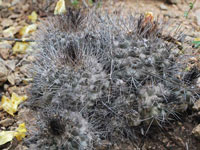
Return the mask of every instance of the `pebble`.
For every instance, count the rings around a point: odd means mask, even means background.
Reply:
[[[4,60],[8,59],[9,55],[9,51],[12,47],[12,45],[8,42],[3,41],[5,42],[0,42],[0,55]]]
[[[1,125],[5,127],[11,126],[14,122],[14,119],[8,118],[4,119],[6,120],[1,120],[0,122],[0,126]]]
[[[7,18],[3,19],[3,22],[2,20],[1,24],[3,27],[3,28],[11,26],[13,23],[14,22],[10,19],[5,19]]]
[[[0,48],[0,55],[4,60],[8,59],[9,55],[9,52],[10,48]]]
[[[180,0],[166,0],[167,3],[171,4],[175,4],[180,3]]]
[[[194,103],[193,109],[197,111],[200,111],[200,99],[198,100]]]
[[[200,124],[196,126],[192,131],[192,133],[196,138],[200,139]]]
[[[162,10],[168,10],[168,7],[166,5],[162,4],[160,6],[161,11]]]

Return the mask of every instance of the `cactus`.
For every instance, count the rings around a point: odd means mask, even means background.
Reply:
[[[179,52],[175,43],[165,40],[162,35],[164,26],[157,21],[153,21],[152,16],[136,15],[130,15],[124,18],[94,12],[82,15],[81,11],[78,12],[70,10],[67,15],[59,16],[50,19],[44,23],[37,35],[38,46],[34,48],[39,50],[33,63],[31,71],[34,79],[31,88],[29,92],[31,96],[29,103],[30,108],[31,108],[39,113],[38,126],[42,126],[41,133],[38,139],[38,149],[46,149],[43,147],[39,148],[39,146],[48,146],[49,149],[91,149],[95,145],[101,145],[101,140],[108,140],[112,144],[119,142],[132,141],[136,137],[135,128],[140,126],[141,124],[149,126],[153,123],[161,125],[170,119],[172,116],[177,117],[176,112],[185,111],[188,105],[199,96],[199,92],[193,83],[187,85],[186,81],[191,80],[198,77],[199,71],[197,68],[194,73],[184,72],[184,65],[177,61],[179,57]],[[80,145],[74,144],[70,137],[68,137],[74,135]],[[177,40],[181,42],[183,36],[177,36]],[[42,131],[47,128],[46,136]],[[76,131],[77,135],[71,133]],[[80,146],[84,144],[84,148]]]

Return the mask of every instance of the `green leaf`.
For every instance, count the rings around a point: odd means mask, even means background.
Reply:
[[[89,4],[92,5],[93,5],[93,0],[88,0]]]
[[[73,0],[72,3],[72,5],[76,7],[79,3],[79,1],[77,0]]]
[[[195,45],[195,48],[199,48],[200,46],[200,41],[195,41],[191,42]]]
[[[190,9],[193,9],[194,5],[194,4],[190,2],[189,5]]]

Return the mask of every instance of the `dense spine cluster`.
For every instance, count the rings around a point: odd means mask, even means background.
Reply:
[[[31,72],[34,79],[30,90],[31,98],[29,101],[31,108],[38,112],[38,128],[42,128],[37,135],[35,149],[45,149],[44,145],[49,149],[67,149],[71,150],[76,149],[82,150],[87,149],[93,149],[95,145],[101,145],[102,140],[107,140],[112,144],[126,141],[135,139],[135,132],[134,128],[143,124],[149,126],[154,122],[160,125],[165,122],[178,111],[181,105],[186,106],[198,96],[198,92],[192,81],[199,75],[198,69],[193,73],[185,73],[183,64],[177,62],[178,54],[175,44],[169,42],[162,37],[163,25],[160,25],[158,21],[153,21],[152,16],[136,15],[134,16],[130,15],[124,18],[92,12],[84,15],[79,11],[68,10],[68,14],[51,18],[42,26],[37,36],[38,42],[37,48],[39,51],[33,64]],[[177,40],[181,42],[181,36]]]

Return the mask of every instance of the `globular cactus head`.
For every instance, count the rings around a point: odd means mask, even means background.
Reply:
[[[53,106],[52,106],[39,112],[38,114],[36,126],[38,131],[34,134],[32,134],[30,139],[32,139],[33,140],[28,142],[32,144],[28,146],[31,149],[36,149],[65,150],[85,150],[92,149],[92,133],[90,133],[88,122],[77,112],[69,112],[60,108]]]
[[[80,12],[69,11],[68,15],[58,16],[48,21],[38,35],[38,46],[39,52],[36,56],[36,60],[33,64],[32,73],[34,79],[30,91],[31,99],[29,100],[30,106],[35,108],[39,112],[43,112],[48,110],[47,116],[43,115],[45,113],[39,113],[42,128],[48,131],[45,138],[48,146],[51,143],[60,148],[65,147],[75,147],[81,150],[81,147],[70,141],[70,136],[75,136],[78,142],[87,147],[91,147],[91,141],[100,145],[102,140],[108,140],[113,144],[118,142],[119,140],[123,142],[132,141],[136,136],[134,129],[142,124],[148,126],[152,124],[152,120],[156,122],[160,125],[168,120],[178,112],[187,109],[188,104],[196,99],[200,93],[196,87],[191,90],[192,82],[188,85],[188,81],[199,76],[198,69],[192,72],[184,72],[184,65],[177,61],[179,57],[179,50],[176,44],[182,42],[184,36],[177,36],[176,42],[171,42],[172,37],[167,38],[163,33],[164,26],[157,21],[154,21],[151,14],[136,16],[138,15],[129,15],[124,18],[117,17],[113,15],[107,15],[93,12],[82,18]],[[56,105],[59,109],[55,109],[51,106]],[[78,135],[73,135],[73,128]],[[40,138],[46,134],[41,134]]]

